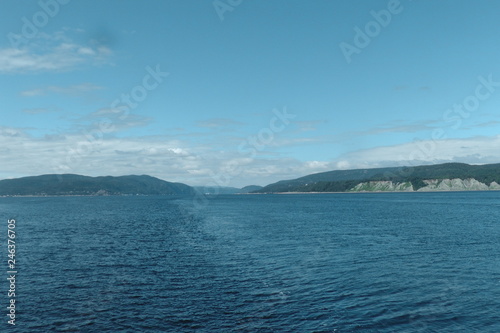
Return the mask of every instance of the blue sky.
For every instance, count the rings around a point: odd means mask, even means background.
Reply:
[[[419,0],[364,1],[248,0],[152,0],[148,1],[42,0],[38,1],[3,1],[0,25],[0,60],[2,116],[0,122],[0,179],[51,173],[74,173],[94,176],[105,175],[148,174],[167,180],[196,185],[263,185],[312,173],[337,169],[427,164],[456,161],[479,164],[500,162],[500,43],[499,3],[495,1]]]

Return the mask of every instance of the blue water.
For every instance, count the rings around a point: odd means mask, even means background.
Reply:
[[[500,192],[466,192],[460,193],[340,194],[217,196],[201,207],[188,198],[145,197],[0,198],[0,262],[7,262],[6,238],[8,218],[16,218],[18,272],[16,289],[17,315],[14,329],[7,324],[7,280],[1,278],[2,310],[1,332],[376,332],[500,332]]]

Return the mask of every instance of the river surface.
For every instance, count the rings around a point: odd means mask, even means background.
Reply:
[[[452,193],[408,193],[260,195],[237,195],[215,196],[206,201],[164,196],[0,198],[0,246],[4,270],[0,285],[2,297],[1,332],[343,332],[500,332],[500,192],[456,192]],[[7,219],[16,219],[16,328],[7,323],[8,290]]]

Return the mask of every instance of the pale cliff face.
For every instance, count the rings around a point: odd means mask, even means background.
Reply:
[[[489,187],[490,190],[500,190],[500,184],[499,184],[496,182],[492,182]]]
[[[473,191],[490,190],[489,186],[476,180],[471,178],[472,179],[454,179],[432,180],[423,181],[429,185],[419,189],[418,191]]]
[[[353,188],[349,191],[358,192],[409,192],[414,191],[412,184],[410,182],[396,183],[389,181],[369,181],[371,182],[366,182],[358,184]]]
[[[468,179],[440,179],[424,180],[427,186],[418,189],[419,192],[434,191],[477,191],[500,190],[500,186],[498,183],[494,182],[488,185],[472,178]],[[411,192],[415,191],[412,184],[409,182],[395,183],[391,181],[371,181],[360,183],[348,191],[353,192]]]

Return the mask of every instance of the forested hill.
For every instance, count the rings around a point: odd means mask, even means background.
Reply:
[[[110,176],[100,177],[92,177],[70,174],[54,175],[45,175],[2,180],[0,182],[0,195],[6,196],[25,195],[138,195],[188,195],[193,194],[193,190],[190,186],[180,183],[172,183],[153,177],[144,175],[140,176],[135,175],[115,177]]]
[[[461,163],[446,163],[444,164],[419,166],[411,167],[398,167],[331,171],[314,174],[291,180],[280,181],[266,186],[254,193],[306,192],[336,192],[357,191],[384,190],[380,187],[382,183],[389,190],[395,190],[414,191],[432,189],[429,185],[438,188],[441,180],[474,180],[488,187],[492,184],[495,190],[496,184],[500,182],[500,164],[472,165]],[[477,186],[473,189],[486,189],[485,187]],[[442,185],[441,189],[446,191],[447,187]]]

